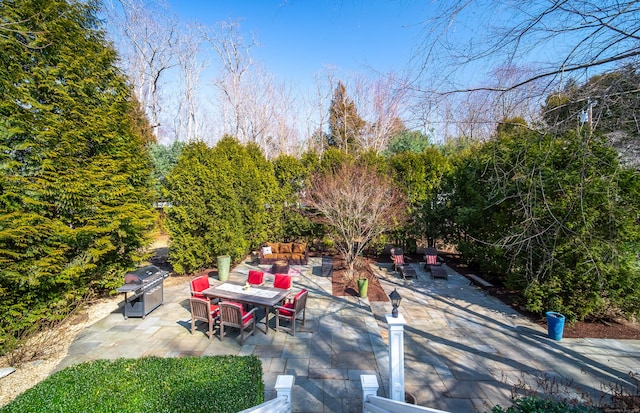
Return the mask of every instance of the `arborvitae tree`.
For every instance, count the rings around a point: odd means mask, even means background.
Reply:
[[[333,95],[329,110],[329,127],[330,129],[328,146],[334,146],[346,152],[353,152],[358,149],[360,145],[359,140],[366,123],[359,115],[354,102],[347,94],[346,87],[340,80]]]
[[[236,138],[225,136],[214,148],[213,155],[216,160],[227,163],[226,170],[234,178],[233,185],[235,190],[239,195],[239,207],[245,231],[244,235],[250,249],[255,249],[263,243],[278,236],[281,232],[281,223],[279,218],[282,212],[284,200],[275,177],[272,163],[267,160],[258,145],[254,143],[249,143],[243,147]]]
[[[500,276],[508,287],[523,291],[528,310],[540,313],[551,310],[563,312],[569,319],[583,319],[587,317],[607,317],[623,313],[633,317],[639,314],[640,273],[637,261],[640,207],[637,201],[640,188],[640,174],[619,165],[616,154],[599,135],[581,135],[572,130],[560,135],[542,134],[510,121],[512,127],[500,128],[497,138],[484,144],[480,150],[469,154],[465,162],[457,165],[455,191],[449,198],[449,208],[460,231],[466,238],[457,245],[460,251],[477,262],[488,278]]]
[[[306,238],[311,237],[315,230],[315,226],[311,220],[303,213],[301,206],[301,196],[312,171],[299,159],[289,155],[281,155],[273,161],[275,176],[283,194],[284,206],[281,219],[282,227],[282,238],[286,241],[293,241]]]
[[[390,158],[389,162],[396,180],[402,188],[407,198],[409,217],[408,222],[397,235],[399,239],[411,238],[423,241],[429,246],[435,247],[435,240],[444,238],[442,217],[443,211],[446,207],[443,202],[442,182],[450,167],[449,163],[442,153],[434,147],[429,147],[418,153],[410,151],[398,153]]]
[[[171,234],[170,260],[178,273],[188,273],[212,265],[218,255],[230,255],[234,261],[279,233],[279,220],[282,208],[282,199],[273,172],[273,168],[255,144],[241,145],[236,139],[226,136],[213,149],[200,142],[186,144],[177,164],[166,178],[168,196],[173,205],[167,212],[167,225]]]
[[[169,145],[163,145],[155,143],[148,144],[148,148],[153,166],[153,172],[154,182],[159,199],[164,199],[163,185],[165,181],[165,178],[176,164],[179,156],[184,146],[184,142],[176,141]]]
[[[150,185],[150,169],[142,138],[131,117],[135,109],[125,78],[115,65],[116,54],[104,39],[96,15],[96,5],[90,2],[55,0],[0,1],[1,29],[0,44],[0,315],[0,346],[38,321],[64,315],[92,287],[111,287],[122,282],[123,271],[140,259],[139,252],[145,241],[144,234],[153,222]]]
[[[233,180],[229,173],[230,162],[214,158],[212,149],[202,142],[191,142],[184,147],[176,165],[166,177],[166,185],[168,192],[168,198],[172,205],[167,211],[167,224],[171,237],[169,254],[174,270],[179,273],[188,273],[212,265],[216,260],[216,255],[230,255],[236,259],[246,248],[246,244],[240,211],[238,196],[234,189]]]
[[[426,135],[419,131],[413,131],[405,130],[400,132],[392,137],[387,148],[384,153],[392,156],[395,154],[406,152],[422,153],[424,150],[432,145],[430,136]]]

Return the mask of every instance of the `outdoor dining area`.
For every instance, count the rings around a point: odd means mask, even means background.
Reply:
[[[214,337],[214,329],[218,328],[218,338],[222,341],[227,332],[227,327],[239,330],[240,344],[244,343],[245,338],[254,334],[258,323],[263,319],[264,327],[264,334],[268,334],[272,312],[276,321],[275,328],[277,333],[281,330],[288,331],[295,337],[297,319],[304,327],[306,304],[308,291],[304,288],[294,293],[292,289],[292,276],[281,273],[272,274],[273,281],[270,286],[265,286],[265,271],[251,269],[244,283],[238,281],[212,282],[208,275],[201,275],[191,280],[191,296],[189,300],[191,313],[191,333],[195,334],[197,321],[205,322],[208,328],[207,332],[210,340]],[[278,263],[279,269],[283,269],[282,264]]]

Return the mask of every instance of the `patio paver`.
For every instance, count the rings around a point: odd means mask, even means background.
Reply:
[[[633,385],[627,373],[640,374],[640,341],[624,340],[564,339],[559,342],[548,339],[545,331],[496,299],[469,284],[467,279],[444,266],[449,279],[432,279],[422,268],[422,263],[411,263],[419,278],[404,280],[384,264],[374,269],[387,294],[396,288],[403,298],[400,309],[407,322],[405,329],[405,389],[417,398],[417,404],[455,412],[490,411],[495,404],[510,405],[511,386],[526,382],[535,387],[538,378],[544,375],[580,385],[583,391],[598,395],[602,384]],[[356,297],[332,297],[326,259],[312,257],[309,264],[293,281],[293,289],[307,288],[310,292],[307,304],[307,324],[296,331],[296,338],[285,332],[275,333],[275,319],[267,336],[259,330],[241,346],[234,332],[220,342],[217,335],[209,342],[202,326],[194,335],[190,335],[189,288],[187,284],[165,288],[165,303],[144,318],[123,318],[121,312],[114,312],[79,334],[58,369],[84,361],[101,358],[156,356],[165,357],[256,354],[263,362],[266,401],[276,396],[273,387],[278,374],[295,374],[293,408],[295,412],[361,412],[360,374],[376,374],[380,385],[378,395],[387,396],[388,378],[387,328],[384,315],[391,312],[391,303],[370,302]],[[248,258],[231,272],[230,279],[244,282],[250,268],[256,268]],[[267,275],[266,285],[273,281]]]

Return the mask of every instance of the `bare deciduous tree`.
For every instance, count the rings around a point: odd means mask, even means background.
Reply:
[[[337,249],[344,257],[348,267],[347,277],[353,277],[355,261],[368,242],[379,235],[400,225],[405,219],[405,200],[399,189],[394,185],[389,177],[383,176],[371,168],[355,165],[345,164],[336,170],[317,175],[313,179],[304,203],[311,209],[318,212],[319,218],[333,227],[338,238]]]
[[[640,5],[637,0],[534,0],[523,2],[508,0],[494,0],[489,2],[458,0],[443,3],[437,17],[424,22],[426,28],[426,36],[414,59],[421,72],[427,72],[430,66],[438,68],[447,65],[444,78],[451,80],[450,74],[462,67],[472,70],[518,65],[523,61],[535,62],[537,67],[531,75],[500,86],[461,86],[453,84],[443,89],[462,91],[479,89],[504,90],[514,89],[536,80],[545,79],[551,86],[564,74],[591,69],[596,71],[613,63],[625,62],[640,56],[640,28],[638,24]],[[462,30],[455,30],[468,19],[477,22],[508,22],[503,26],[492,26],[481,24],[467,28],[469,34],[467,38],[461,37]]]
[[[272,75],[255,62],[252,56],[252,51],[257,45],[253,38],[247,42],[240,32],[239,22],[234,21],[219,22],[214,32],[202,30],[205,40],[216,52],[221,63],[221,72],[215,83],[222,96],[221,106],[225,133],[233,135],[241,142],[253,142],[261,147],[268,159],[283,153],[294,153],[298,148],[297,135],[294,123],[296,119],[294,108],[295,101],[285,83],[277,83]]]
[[[313,96],[308,96],[305,102],[305,117],[307,149],[315,152],[319,154],[323,153],[326,143],[326,133],[329,128],[329,109],[331,96],[336,84],[335,68],[326,66],[321,73],[316,74],[315,79],[315,87]]]
[[[120,7],[113,6],[109,9],[111,20],[118,29],[116,35],[120,53],[124,56],[125,69],[134,87],[135,93],[148,115],[155,135],[158,136],[158,129],[161,125],[162,99],[162,83],[167,72],[176,65],[174,48],[176,44],[178,33],[177,23],[171,16],[145,4],[144,0],[118,0]]]
[[[183,136],[188,141],[198,138],[200,132],[198,102],[197,92],[200,85],[200,75],[205,67],[205,62],[201,57],[201,37],[197,31],[192,27],[188,27],[186,31],[180,32],[176,44],[175,51],[178,67],[179,67],[183,93],[176,119],[176,128],[177,136]]]
[[[399,120],[401,111],[407,92],[406,84],[393,73],[389,73],[369,82],[364,82],[362,88],[357,88],[357,95],[363,94],[364,99],[358,101],[364,118],[369,120],[366,126],[365,131],[361,139],[361,147],[374,150],[377,154],[387,148],[390,140],[399,130],[403,125]]]
[[[248,42],[241,36],[239,21],[224,21],[218,23],[216,29],[212,31],[203,28],[202,34],[205,40],[216,52],[222,65],[222,71],[216,85],[221,92],[224,99],[223,114],[225,129],[225,133],[229,133],[241,140],[245,137],[247,129],[243,115],[243,101],[245,97],[243,93],[244,78],[248,73],[254,62],[251,53],[256,44],[253,38]]]

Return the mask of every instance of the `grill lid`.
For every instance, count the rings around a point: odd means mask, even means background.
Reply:
[[[125,281],[124,285],[116,289],[116,291],[126,293],[132,292],[139,293],[143,292],[159,283],[163,283],[164,278],[168,277],[168,271],[160,270],[157,266],[149,265],[128,273],[124,277]]]
[[[148,266],[142,267],[132,272],[126,273],[124,280],[125,284],[142,284],[146,279],[155,275],[164,272],[152,264]]]

